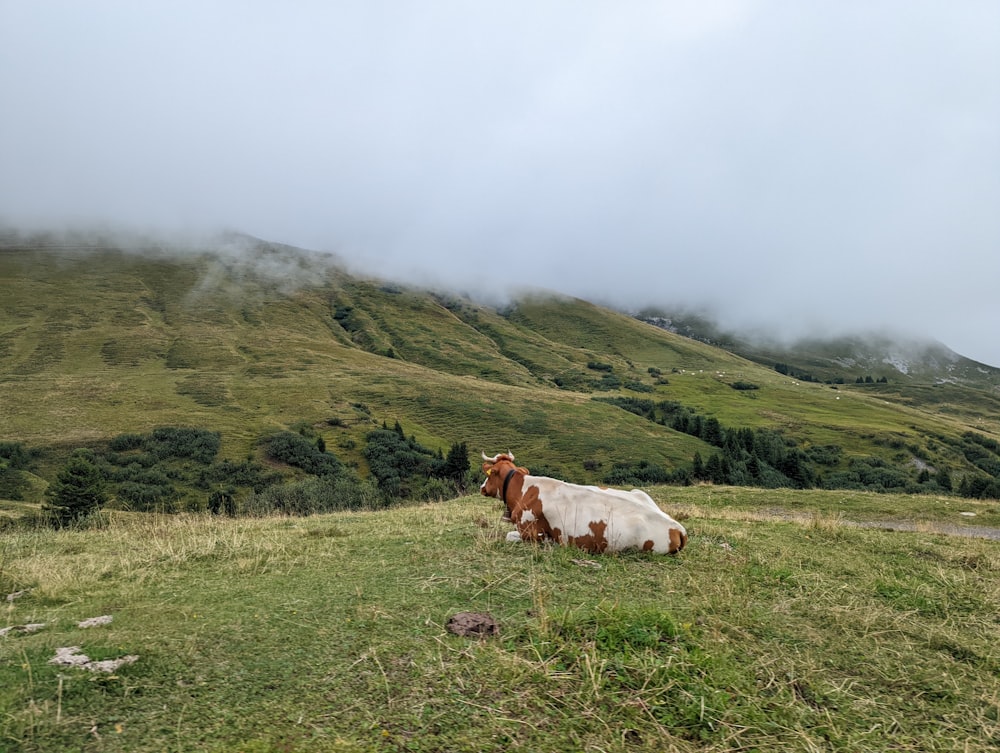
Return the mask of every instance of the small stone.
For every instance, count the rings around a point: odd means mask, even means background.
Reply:
[[[46,623],[31,623],[23,625],[11,626],[6,628],[0,629],[0,638],[11,633],[24,633],[24,634],[36,632],[44,627]]]
[[[450,618],[446,626],[449,631],[459,636],[481,635],[497,635],[499,631],[499,625],[490,615],[482,613],[466,612],[460,612]]]
[[[87,619],[86,619],[77,623],[78,628],[87,628],[106,625],[112,623],[113,618],[110,614]]]

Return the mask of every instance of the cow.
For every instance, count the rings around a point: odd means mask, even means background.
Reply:
[[[629,549],[673,554],[680,551],[687,543],[687,532],[681,524],[662,511],[646,493],[640,490],[629,491],[573,484],[548,477],[531,475],[527,468],[517,466],[512,453],[508,452],[489,457],[482,453],[485,480],[480,488],[483,495],[500,499],[506,506],[505,519],[510,519],[518,529],[507,534],[507,541],[555,541],[562,545],[575,546],[591,553],[616,552]]]

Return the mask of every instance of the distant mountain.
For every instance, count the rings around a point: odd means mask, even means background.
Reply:
[[[752,337],[722,329],[709,315],[661,309],[646,309],[635,315],[638,319],[671,332],[716,346],[766,366],[782,365],[794,374],[810,376],[822,382],[851,382],[868,377],[906,384],[954,384],[992,391],[1000,390],[1000,369],[961,356],[939,342],[889,334],[871,333],[822,338],[807,338],[785,343],[763,336]]]
[[[499,309],[448,291],[419,289],[350,274],[339,258],[236,234],[182,243],[111,235],[28,235],[0,232],[0,443],[14,443],[40,452],[38,475],[46,479],[74,447],[105,446],[117,436],[165,427],[193,427],[219,433],[222,457],[237,462],[261,456],[261,438],[279,431],[306,432],[364,475],[366,437],[374,428],[399,423],[405,434],[437,452],[463,441],[473,455],[511,449],[529,467],[583,482],[603,482],[617,468],[678,470],[719,453],[725,429],[763,431],[778,454],[794,449],[825,474],[852,474],[857,463],[890,463],[909,484],[928,468],[949,470],[957,483],[964,473],[993,472],[968,444],[967,433],[1000,438],[1000,371],[965,359],[941,345],[859,337],[781,345],[752,343],[721,330],[708,319],[645,311],[638,318],[558,293],[526,295]]]

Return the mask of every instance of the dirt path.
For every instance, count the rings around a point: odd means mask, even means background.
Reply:
[[[934,533],[975,538],[983,538],[1000,541],[1000,528],[981,526],[962,526],[943,523],[939,523],[904,521],[875,521],[865,522],[843,521],[844,525],[861,528],[873,528],[892,531],[921,532]]]
[[[1000,528],[984,526],[970,526],[928,521],[895,520],[857,521],[837,518],[835,524],[856,528],[874,529],[890,531],[917,532],[940,534],[976,538],[982,538],[1000,541]],[[766,512],[776,520],[784,520],[805,525],[814,524],[816,517],[793,513],[773,507]]]

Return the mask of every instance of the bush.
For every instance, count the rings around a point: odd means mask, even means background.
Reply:
[[[0,462],[0,467],[4,466],[12,470],[27,470],[30,466],[32,460],[37,451],[28,451],[21,442],[9,442],[5,441],[0,443]]]
[[[671,482],[672,476],[663,466],[652,463],[646,459],[637,463],[627,462],[615,463],[609,473],[604,477],[603,482],[610,485],[620,485],[663,484]]]
[[[217,432],[213,432],[193,428],[161,427],[154,430],[148,439],[144,443],[148,450],[161,459],[170,458],[188,458],[204,464],[211,463],[217,454],[221,445],[221,435]]]
[[[962,478],[958,490],[959,495],[966,498],[985,499],[1000,499],[1000,480],[980,474],[968,474]]]
[[[406,439],[402,434],[401,427],[398,431],[383,428],[369,433],[367,437],[367,443],[363,453],[369,464],[369,468],[379,487],[386,494],[403,498],[415,497],[422,481],[432,477],[441,477],[444,471],[445,461],[412,439]]]
[[[213,484],[220,484],[241,487],[250,487],[254,492],[259,492],[273,484],[282,482],[282,475],[276,472],[269,472],[263,465],[250,459],[239,464],[224,458],[221,462],[214,464],[200,474],[196,484],[203,489],[207,489]]]
[[[266,454],[273,459],[301,469],[310,474],[319,476],[336,474],[340,468],[340,463],[334,455],[320,451],[310,440],[298,434],[285,431],[267,438],[264,442],[264,449]]]
[[[129,510],[144,512],[154,511],[167,513],[175,511],[174,500],[176,493],[172,487],[127,481],[118,486],[117,498],[122,507]]]
[[[29,486],[21,471],[14,470],[0,465],[0,498],[15,500],[22,500],[24,492]]]
[[[905,490],[912,484],[908,475],[888,466],[881,458],[873,457],[853,459],[850,464],[848,470],[831,473],[824,478],[822,486],[828,489],[840,488],[878,491],[897,490]]]
[[[387,506],[384,499],[372,483],[360,480],[351,474],[344,473],[338,476],[313,477],[286,484],[270,486],[260,493],[251,493],[246,500],[242,510],[244,514],[256,516],[270,515],[275,513],[299,516],[345,510],[375,509]]]
[[[637,392],[650,393],[655,390],[652,386],[636,380],[624,380],[622,388]]]
[[[126,452],[142,448],[144,443],[144,436],[137,434],[131,434],[127,433],[116,436],[109,442],[109,449],[115,452]]]

